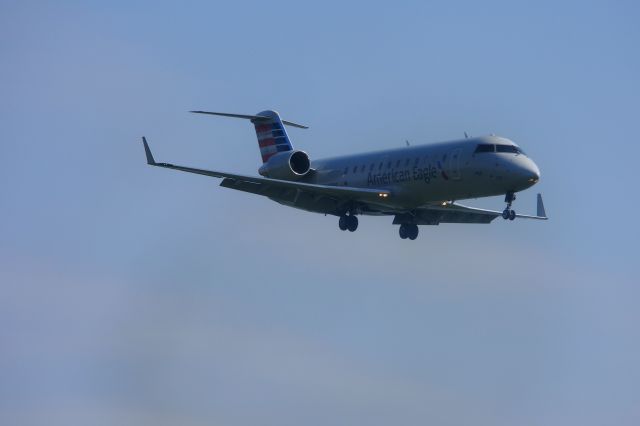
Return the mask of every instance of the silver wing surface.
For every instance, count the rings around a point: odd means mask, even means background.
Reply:
[[[489,223],[496,218],[501,216],[502,212],[471,207],[452,202],[448,202],[438,205],[433,205],[423,208],[415,210],[410,213],[397,214],[394,220],[393,224],[410,223],[414,223],[420,225],[436,225],[440,223]],[[537,215],[532,215],[516,214],[517,218],[544,220],[548,220],[544,207],[541,194],[537,194]]]
[[[308,206],[324,206],[321,211],[328,213],[340,213],[339,209],[346,204],[353,203],[377,204],[384,205],[391,195],[391,191],[384,189],[359,188],[343,186],[331,186],[242,175],[218,171],[209,170],[180,166],[167,163],[159,163],[155,161],[145,138],[142,138],[148,165],[166,168],[218,178],[222,178],[221,186],[242,191],[269,197],[286,204],[300,204],[303,209],[306,201]],[[313,207],[308,210],[318,210]]]

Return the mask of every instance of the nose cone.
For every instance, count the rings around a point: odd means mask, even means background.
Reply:
[[[537,165],[531,160],[529,160],[529,164],[528,171],[530,175],[529,179],[534,183],[537,183],[540,178],[540,171]]]
[[[540,178],[540,171],[536,164],[532,160],[527,158],[525,161],[520,162],[516,168],[516,174],[518,179],[522,184],[523,186],[528,187],[532,186],[538,182]]]

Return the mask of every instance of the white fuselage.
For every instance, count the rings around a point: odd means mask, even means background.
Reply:
[[[441,143],[412,146],[394,149],[311,161],[314,174],[308,177],[309,182],[326,185],[387,189],[392,190],[395,196],[381,205],[389,207],[390,201],[394,208],[410,210],[425,205],[450,200],[457,200],[499,195],[523,190],[535,184],[539,178],[539,168],[511,140],[495,136],[488,136]],[[494,147],[491,152],[489,145]],[[484,148],[477,147],[484,144]]]

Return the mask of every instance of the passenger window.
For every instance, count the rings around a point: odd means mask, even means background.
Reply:
[[[353,168],[353,173],[356,173],[357,172],[357,168],[359,167],[355,166]]]
[[[344,173],[345,175],[348,174],[348,167],[345,167]]]
[[[380,162],[378,169],[379,170],[381,170],[383,166],[383,162]]]
[[[495,145],[491,144],[478,144],[476,148],[475,153],[481,153],[494,152],[495,150]]]

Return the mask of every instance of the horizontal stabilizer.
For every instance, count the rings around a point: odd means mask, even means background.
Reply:
[[[272,119],[272,117],[260,115],[252,115],[236,114],[216,112],[202,111],[189,111],[192,113],[204,114],[222,116],[227,117],[247,119],[256,122],[263,121],[267,121]],[[304,129],[308,129],[308,126],[303,125],[292,122],[286,120],[282,120],[282,123],[288,126],[300,128]]]

